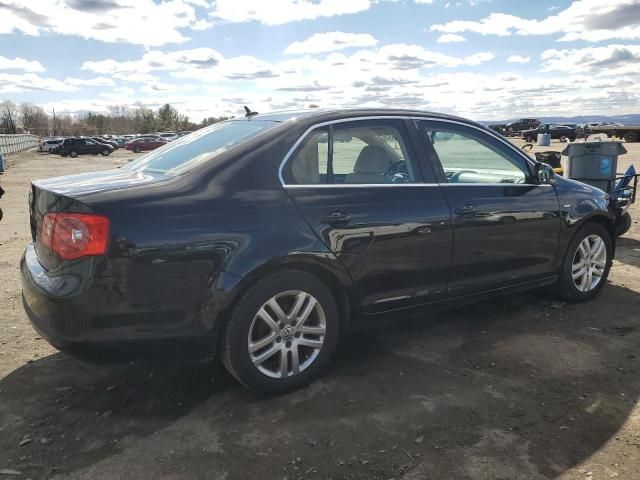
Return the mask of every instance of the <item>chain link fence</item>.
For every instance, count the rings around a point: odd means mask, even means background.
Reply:
[[[37,135],[26,134],[4,135],[0,134],[0,155],[6,156],[33,148],[37,148],[40,142],[40,137],[36,136]]]

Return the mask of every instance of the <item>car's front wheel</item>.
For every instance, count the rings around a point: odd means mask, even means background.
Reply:
[[[69,153],[69,156],[73,158],[76,158],[78,155],[77,151],[73,150],[72,149]]]
[[[111,152],[107,149],[103,149],[101,152],[102,155],[104,156],[108,156],[110,153]]]
[[[141,148],[140,147],[136,147],[133,149],[135,153],[139,153],[141,152]]]
[[[304,385],[317,376],[330,359],[337,343],[340,325],[339,312],[331,291],[324,283],[311,274],[296,270],[288,270],[273,274],[259,281],[244,293],[232,311],[223,334],[222,355],[224,363],[230,373],[246,386],[254,390],[270,393],[284,392]]]
[[[582,227],[575,235],[566,252],[561,274],[555,289],[556,293],[565,300],[577,302],[586,301],[594,298],[603,287],[606,282],[611,264],[612,252],[612,243],[611,236],[605,227],[598,223],[592,222]]]

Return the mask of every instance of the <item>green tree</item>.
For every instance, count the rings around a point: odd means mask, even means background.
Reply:
[[[158,110],[157,117],[157,127],[161,130],[172,130],[176,129],[179,125],[179,120],[181,116],[175,108],[169,104],[165,104]]]

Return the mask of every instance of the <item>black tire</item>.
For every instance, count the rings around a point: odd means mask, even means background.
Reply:
[[[610,233],[603,225],[595,222],[588,222],[576,232],[565,253],[565,257],[562,265],[559,279],[552,288],[552,292],[561,299],[571,302],[584,302],[593,299],[605,285],[611,265],[612,254],[613,252],[612,241]],[[606,260],[604,271],[598,284],[590,290],[585,292],[579,290],[575,284],[572,275],[572,268],[574,258],[581,242],[590,235],[598,235],[604,242],[606,249]]]
[[[103,149],[100,153],[104,156],[108,156],[110,153],[111,152],[107,149]]]
[[[567,137],[565,135],[561,135],[559,139],[561,141],[559,142],[566,143],[567,141]]]
[[[526,143],[532,143],[536,140],[530,135],[526,135],[524,139]]]
[[[311,274],[296,270],[285,270],[267,276],[248,288],[242,295],[230,313],[227,323],[222,334],[220,355],[226,368],[237,380],[250,389],[271,394],[286,392],[303,386],[318,376],[328,362],[335,349],[338,340],[340,326],[339,311],[332,293],[324,283]],[[308,293],[316,299],[323,310],[326,322],[326,330],[323,343],[314,361],[297,374],[280,378],[273,378],[263,373],[255,366],[250,357],[248,342],[251,326],[257,313],[268,300],[281,293],[296,290]],[[272,358],[281,359],[281,353],[275,353]]]
[[[625,133],[623,139],[624,137],[625,142],[631,143],[636,142],[637,142],[639,137],[637,132],[628,132],[626,133]]]
[[[73,150],[72,149],[69,153],[69,156],[72,158],[76,158],[78,155],[77,151]]]
[[[141,148],[139,147],[135,147],[134,150],[135,153],[139,153],[141,152]]]
[[[628,211],[623,214],[623,215],[617,218],[615,226],[615,233],[617,237],[624,235],[630,228],[632,224],[632,219]]]

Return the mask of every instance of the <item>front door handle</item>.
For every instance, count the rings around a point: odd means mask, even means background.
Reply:
[[[459,208],[455,209],[455,213],[458,215],[469,216],[474,214],[478,212],[478,209],[474,206],[470,204],[467,204]]]
[[[333,226],[338,226],[347,224],[351,220],[351,216],[345,212],[341,211],[333,211],[327,216],[320,219],[321,223]]]

